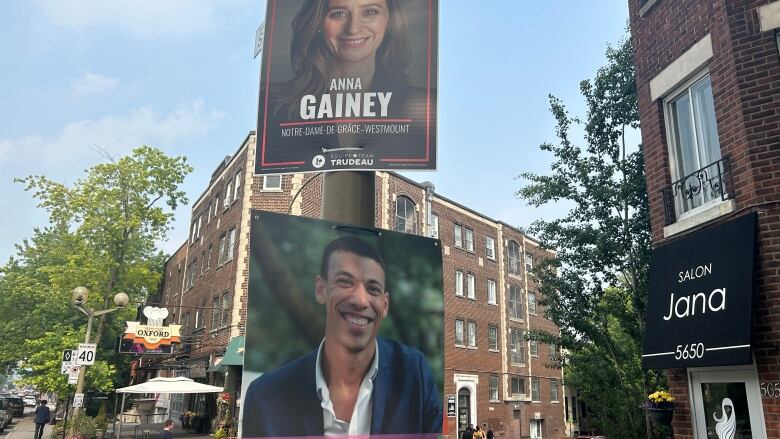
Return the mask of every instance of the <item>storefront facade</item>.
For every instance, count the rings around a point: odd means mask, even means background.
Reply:
[[[643,366],[666,370],[671,392],[676,399],[673,422],[674,438],[753,438],[780,437],[780,229],[780,52],[778,48],[780,1],[717,0],[710,1],[629,0],[630,15],[653,242]]]

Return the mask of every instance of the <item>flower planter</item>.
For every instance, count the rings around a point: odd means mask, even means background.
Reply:
[[[671,426],[674,410],[672,409],[648,408],[650,421],[653,425],[660,426]]]

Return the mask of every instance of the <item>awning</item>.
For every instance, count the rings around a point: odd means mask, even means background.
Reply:
[[[196,382],[191,379],[184,377],[179,377],[169,378],[160,377],[151,379],[147,382],[122,388],[116,390],[117,393],[134,393],[138,394],[149,393],[169,393],[180,394],[203,393],[216,393],[223,392],[223,387],[217,387]]]
[[[244,362],[244,356],[245,336],[236,336],[231,339],[227,347],[222,360],[219,365],[222,366],[243,366]]]

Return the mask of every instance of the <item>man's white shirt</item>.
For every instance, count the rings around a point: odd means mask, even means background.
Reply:
[[[373,388],[373,382],[378,372],[378,344],[375,340],[375,353],[371,367],[361,383],[356,403],[350,420],[340,420],[336,418],[326,381],[322,371],[322,355],[325,340],[323,339],[318,350],[315,371],[316,388],[323,410],[324,432],[325,436],[366,436],[370,434],[372,410],[371,403]]]

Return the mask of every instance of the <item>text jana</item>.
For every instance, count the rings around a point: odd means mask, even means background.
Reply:
[[[715,312],[726,309],[726,287],[713,290],[708,296],[703,293],[698,293],[691,296],[683,296],[676,299],[674,293],[671,294],[668,315],[663,317],[664,320],[670,320],[673,316],[679,318],[683,318],[695,315],[699,308],[702,315],[708,311]]]

